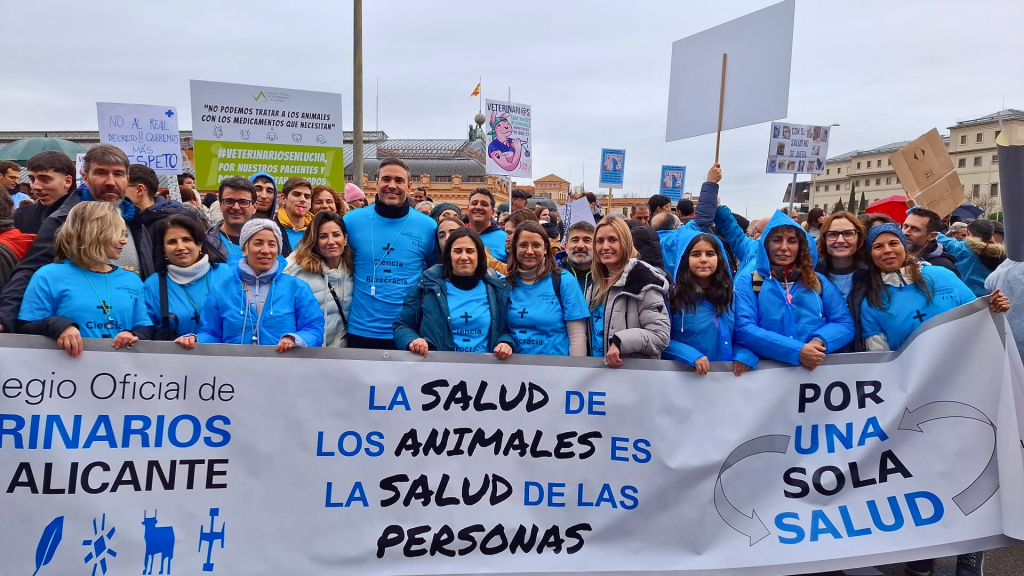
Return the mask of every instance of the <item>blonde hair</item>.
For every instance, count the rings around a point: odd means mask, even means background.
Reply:
[[[629,260],[635,256],[635,250],[632,235],[628,226],[622,218],[617,216],[603,218],[594,231],[594,257],[592,262],[593,292],[589,303],[591,310],[595,309],[603,303],[610,289],[620,278]],[[598,234],[603,227],[611,227],[618,238],[621,248],[619,259],[615,266],[616,270],[612,272],[606,265],[601,262],[597,254],[597,247],[596,243]]]
[[[71,209],[65,222],[58,231],[54,243],[55,261],[60,262],[66,258],[80,268],[88,269],[110,263],[110,259],[106,249],[122,238],[120,228],[124,221],[117,205],[103,201],[84,201],[76,205]]]

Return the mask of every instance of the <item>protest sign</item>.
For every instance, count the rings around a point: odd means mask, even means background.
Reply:
[[[342,102],[340,94],[258,86],[191,80],[191,98],[193,122],[193,151],[198,190],[216,190],[221,179],[231,176],[247,176],[264,171],[274,176],[279,190],[288,177],[303,177],[314,185],[327,185],[340,190],[345,184],[343,155]]]
[[[669,166],[663,165],[661,169],[659,194],[667,196],[675,202],[678,202],[682,197],[683,188],[685,180],[686,166]]]
[[[722,121],[721,129],[726,130],[787,117],[794,24],[795,0],[788,0],[674,42],[672,48],[666,142],[716,132],[721,102]],[[723,54],[728,56],[724,84],[724,98],[722,92]]]
[[[573,224],[580,221],[596,224],[588,200],[585,196],[574,200],[570,196],[563,205],[558,208],[559,215],[559,219],[563,224],[565,232]]]
[[[623,186],[625,150],[617,149],[602,149],[601,154],[601,167],[599,183],[599,187],[606,188],[621,189]]]
[[[81,188],[84,184],[84,161],[85,153],[76,153],[76,189]]]
[[[935,212],[944,217],[950,214],[965,201],[964,190],[949,154],[937,130],[933,129],[891,155],[889,159],[907,195],[919,205]]]
[[[298,349],[281,356],[268,346],[202,346],[188,353],[170,343],[138,343],[132,351],[113,351],[106,342],[87,340],[85,354],[72,360],[45,338],[0,335],[0,497],[8,530],[0,541],[0,555],[11,574],[86,574],[100,560],[110,576],[135,573],[141,563],[159,566],[173,556],[174,572],[235,575],[551,573],[775,574],[813,572],[981,550],[1018,538],[1024,512],[1015,478],[1021,478],[1020,430],[1012,387],[1023,369],[1018,360],[1007,361],[1004,320],[980,300],[928,321],[900,352],[832,355],[814,372],[766,363],[736,379],[730,363],[716,363],[706,377],[668,361],[627,360],[624,367],[610,370],[597,359],[521,356],[499,363],[492,355],[433,353],[425,360],[406,352]]]
[[[100,143],[114,145],[124,151],[132,164],[141,164],[150,167],[159,175],[175,175],[181,173],[181,150],[177,111],[174,106],[110,103],[106,102],[96,102]]]
[[[488,125],[486,140],[487,151],[486,174],[513,177],[532,178],[531,106],[503,101],[486,100],[486,114]]]
[[[804,174],[824,174],[831,126],[802,125],[776,122],[771,125],[767,173]]]

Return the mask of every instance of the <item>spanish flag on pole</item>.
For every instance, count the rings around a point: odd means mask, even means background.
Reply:
[[[479,96],[480,94],[481,87],[481,83],[478,83],[478,84],[475,88],[471,94],[471,97]]]

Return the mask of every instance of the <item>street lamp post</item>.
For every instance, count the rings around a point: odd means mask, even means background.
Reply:
[[[353,32],[354,46],[353,113],[353,151],[352,168],[353,182],[362,189],[363,161],[363,85],[362,62],[362,0],[354,0],[354,28]]]

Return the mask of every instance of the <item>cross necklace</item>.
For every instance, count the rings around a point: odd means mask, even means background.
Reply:
[[[93,291],[97,299],[101,304],[96,308],[101,310],[107,317],[108,322],[112,325],[113,321],[111,312],[112,310],[112,305],[107,303],[111,300],[109,286],[109,274],[103,274],[106,284],[107,297],[105,301],[100,295],[93,284],[86,270],[82,269],[83,274]]]

